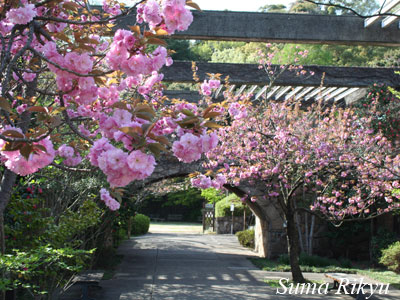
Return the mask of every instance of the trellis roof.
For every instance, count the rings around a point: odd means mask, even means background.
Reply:
[[[394,46],[400,46],[400,31],[397,17],[374,17],[365,20],[356,16],[267,13],[219,11],[193,11],[194,20],[187,31],[177,33],[171,37],[177,39],[247,41],[297,43],[332,44]],[[394,72],[399,69],[391,68],[366,68],[342,67],[304,66],[305,70],[314,71],[315,76],[294,76],[290,72],[282,74],[274,83],[275,87],[267,92],[266,86],[270,84],[265,72],[255,65],[235,64],[212,64],[198,63],[199,69],[198,74],[202,80],[206,77],[205,73],[221,73],[224,77],[229,74],[232,91],[236,88],[236,92],[251,92],[256,99],[262,96],[267,98],[280,99],[291,97],[308,100],[322,98],[327,101],[343,101],[350,102],[355,101],[364,95],[366,87],[376,83],[383,83],[395,87],[400,87],[399,76]],[[192,71],[190,62],[175,62],[172,67],[163,69],[165,80],[171,82],[192,82]],[[400,0],[392,0],[382,8],[381,13],[396,13],[400,5]],[[126,27],[135,23],[135,17],[131,15],[124,18],[117,24],[116,28]],[[185,95],[193,100],[199,97],[194,94],[182,91],[167,91],[166,95]],[[220,90],[213,96],[219,98]]]

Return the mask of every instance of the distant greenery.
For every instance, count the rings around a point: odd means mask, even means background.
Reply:
[[[331,5],[318,5],[302,0],[293,1],[289,7],[282,5],[266,5],[259,8],[259,11],[263,12],[298,13],[320,14],[341,15],[349,15],[354,13],[349,10],[343,9],[339,7],[335,7]],[[321,0],[316,2],[322,3],[333,4],[337,4],[354,9],[358,13],[362,15],[370,14],[377,10],[379,7],[378,3],[374,0]]]
[[[232,203],[233,203],[235,207],[234,212],[234,216],[242,216],[243,214],[243,210],[246,209],[248,215],[249,213],[250,215],[250,209],[242,203],[239,197],[234,194],[230,194],[230,195],[217,202],[216,207],[216,217],[220,217],[231,216],[232,212],[230,211],[230,207]]]
[[[209,188],[201,191],[201,196],[205,198],[206,199],[208,203],[212,203],[217,202],[225,198],[225,194],[219,190],[213,188]]]
[[[158,218],[167,219],[168,214],[182,214],[183,218],[183,221],[190,222],[196,222],[201,215],[201,210],[205,199],[201,195],[201,191],[192,187],[182,190],[174,191],[164,195],[158,196],[149,196],[137,205],[138,212],[148,215],[157,215]]]

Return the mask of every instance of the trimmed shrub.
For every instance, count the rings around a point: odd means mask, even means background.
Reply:
[[[247,229],[249,230],[240,231],[235,234],[238,238],[240,244],[245,247],[254,248],[255,244],[255,233],[254,229]]]
[[[131,234],[134,235],[140,235],[145,234],[148,232],[150,224],[150,219],[148,216],[141,214],[137,214],[133,217],[132,224],[132,230]]]
[[[388,269],[397,273],[400,273],[400,241],[399,241],[392,244],[387,248],[383,250],[382,251],[382,255],[379,261],[381,264],[385,265]]]
[[[242,216],[243,214],[243,210],[246,209],[246,213],[250,215],[250,209],[242,203],[239,197],[238,198],[235,194],[231,194],[218,202],[217,202],[215,207],[216,211],[216,217],[220,217],[231,216],[232,214],[230,210],[231,203],[233,203],[235,207],[234,214],[234,216]]]

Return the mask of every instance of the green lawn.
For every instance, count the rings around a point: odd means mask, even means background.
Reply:
[[[363,275],[383,283],[389,283],[392,288],[400,289],[400,275],[390,271],[379,269],[362,269],[355,267],[343,267],[338,263],[337,265],[319,266],[301,265],[301,269],[303,272],[324,273],[330,273],[335,272],[355,274]],[[250,261],[256,266],[263,270],[267,271],[286,272],[290,272],[290,265],[276,261],[266,259],[262,258],[249,258]],[[267,284],[275,285],[278,283],[273,280]]]

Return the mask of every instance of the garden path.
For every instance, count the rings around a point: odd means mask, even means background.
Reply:
[[[274,279],[291,276],[288,272],[270,272],[262,271],[251,264],[247,257],[256,255],[251,251],[240,246],[235,236],[225,235],[199,234],[198,227],[186,228],[182,231],[177,230],[176,226],[168,226],[164,224],[150,227],[150,232],[143,236],[135,237],[123,242],[117,251],[124,256],[112,279],[101,281],[102,289],[92,296],[97,300],[220,300],[251,300],[255,299],[278,300],[288,299],[292,300],[309,299],[347,300],[356,299],[346,295],[336,295],[334,290],[327,295],[276,295],[276,288],[271,288],[264,283],[265,278]],[[389,300],[400,299],[400,291],[389,290],[389,294],[369,299]],[[322,281],[325,280],[323,274],[303,273],[307,279]]]
[[[254,256],[253,252],[240,246],[235,236],[227,235],[206,235],[196,234],[187,229],[182,232],[164,226],[151,226],[149,234],[131,239],[123,243],[118,250],[124,257],[112,280],[102,282],[103,289],[97,300],[137,300],[141,299],[152,300],[168,300],[173,299],[180,300],[197,299],[218,300],[243,299],[247,300],[258,299],[322,299],[323,296],[307,296],[297,297],[285,295],[276,295],[276,289],[270,288],[263,282],[266,272],[258,270],[246,257]],[[331,295],[323,299],[354,299],[347,296]],[[198,228],[194,228],[196,233]]]

